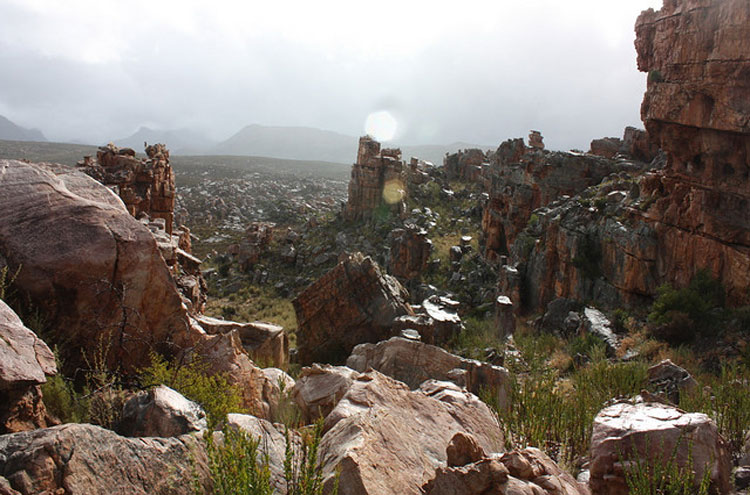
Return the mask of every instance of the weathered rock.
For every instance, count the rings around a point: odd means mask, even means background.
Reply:
[[[594,308],[585,308],[583,320],[584,329],[589,333],[594,335],[601,339],[607,346],[607,352],[614,355],[619,347],[619,340],[613,329],[610,321],[602,312]]]
[[[284,371],[277,368],[263,368],[262,372],[265,379],[263,387],[263,400],[268,406],[268,418],[274,421],[281,421],[288,410],[292,400],[291,398],[295,384],[295,380]]]
[[[528,138],[528,143],[530,148],[541,150],[545,150],[544,149],[543,137],[540,131],[531,130]]]
[[[201,315],[194,318],[208,334],[222,334],[237,331],[243,347],[255,362],[268,366],[286,368],[289,362],[289,343],[288,336],[282,327],[268,322],[259,322],[239,323]]]
[[[355,347],[346,365],[357,371],[364,372],[371,368],[390,377],[403,382],[412,389],[418,389],[426,380],[451,381],[475,394],[479,394],[481,390],[493,390],[497,397],[498,403],[503,407],[507,402],[508,389],[510,382],[507,370],[499,366],[459,357],[439,347],[400,337],[395,337],[377,344],[361,344]]]
[[[418,329],[424,342],[436,345],[444,344],[450,341],[463,330],[463,324],[457,311],[460,304],[456,301],[444,296],[433,295],[423,301],[419,313],[427,316],[430,321],[429,327]]]
[[[729,477],[731,462],[726,444],[719,434],[716,426],[707,415],[699,413],[686,413],[674,407],[659,403],[632,403],[622,402],[603,409],[594,420],[591,449],[590,472],[590,486],[593,493],[604,495],[624,495],[629,493],[624,479],[626,460],[636,458],[649,464],[668,462],[673,454],[679,467],[692,469],[696,474],[696,484],[700,482],[706,469],[710,469],[712,488],[722,494],[730,492]],[[692,455],[692,466],[686,465]]]
[[[397,229],[391,232],[391,241],[389,261],[388,266],[390,274],[402,281],[409,282],[407,281],[418,280],[426,269],[432,249],[432,243],[427,237],[427,231],[413,227],[408,227],[403,229]]]
[[[479,461],[487,455],[473,436],[462,432],[454,434],[446,450],[447,464],[450,467],[463,466],[467,464]]]
[[[407,168],[401,158],[401,151],[397,149],[381,149],[380,143],[368,136],[360,137],[357,160],[352,169],[349,185],[348,200],[343,213],[348,220],[358,220],[371,218],[376,209],[382,206],[392,213],[399,214],[403,212],[405,208],[404,199],[406,191]]]
[[[666,359],[648,369],[648,376],[650,384],[650,388],[657,390],[665,396],[670,401],[675,404],[679,403],[680,392],[693,390],[697,388],[698,384],[688,371],[678,366],[668,359]]]
[[[384,273],[372,259],[357,253],[345,257],[338,265],[306,289],[293,301],[298,323],[298,361],[304,365],[314,362],[342,362],[356,344],[367,342],[377,342],[391,335],[394,318],[399,316],[414,314],[407,303],[408,296],[405,290],[395,279]]]
[[[0,477],[4,477],[13,489],[22,495],[63,493],[73,495],[151,495],[183,493],[194,493],[195,482],[205,491],[210,488],[205,451],[197,438],[188,435],[177,438],[143,438],[133,439],[120,436],[111,431],[89,424],[67,424],[51,428],[0,436]]]
[[[513,303],[509,297],[503,295],[496,297],[495,306],[495,324],[498,340],[503,341],[507,336],[512,335],[515,331],[516,325],[515,308]]]
[[[487,159],[484,152],[479,149],[469,149],[465,150],[460,150],[454,154],[447,155],[444,159],[443,165],[447,178],[451,180],[460,179],[467,181],[475,182],[479,180],[488,166]]]
[[[65,341],[67,349],[75,349],[63,360],[73,368],[81,363],[82,352],[91,357],[104,344],[109,351],[108,362],[126,372],[148,364],[149,356],[145,349],[174,350],[174,346],[187,348],[187,315],[168,269],[149,230],[129,214],[122,202],[112,191],[84,174],[67,167],[2,160],[0,166],[0,252],[12,267],[22,267],[15,284],[44,315],[52,333]]]
[[[654,143],[646,131],[632,127],[626,127],[624,133],[622,141],[623,143],[623,150],[634,159],[649,163],[653,161],[659,151],[658,145]]]
[[[253,222],[246,229],[245,236],[240,243],[238,249],[238,260],[241,270],[245,271],[249,271],[260,261],[260,257],[267,248],[273,237],[273,232],[276,224],[265,222]]]
[[[402,383],[374,371],[359,376],[333,411],[327,416],[320,448],[326,483],[329,487],[338,468],[340,472],[339,493],[343,495],[362,494],[420,494],[421,487],[447,459],[446,448],[455,434],[461,432],[472,434],[485,451],[496,452],[502,450],[503,436],[495,418],[484,403],[470,393],[446,384],[433,384],[428,393],[410,390]]]
[[[29,329],[25,327],[20,319],[13,310],[0,299],[0,434],[9,433],[50,426],[55,423],[47,414],[41,398],[40,385],[46,382],[46,377],[56,374],[57,370],[54,356],[46,344]]]
[[[599,156],[610,159],[615,157],[619,153],[622,146],[623,146],[622,139],[609,137],[607,138],[596,139],[591,142],[590,149],[590,153]]]
[[[145,212],[150,218],[164,219],[166,232],[171,236],[173,229],[175,194],[175,176],[169,161],[169,152],[162,143],[146,147],[147,159],[136,159],[134,150],[127,148],[120,149],[111,143],[98,149],[96,162],[86,159],[78,164],[83,171],[106,186],[115,186],[129,213],[136,217]]]
[[[205,413],[199,405],[187,399],[179,393],[168,387],[161,385],[148,390],[140,392],[126,402],[123,410],[122,417],[117,428],[117,432],[122,435],[132,437],[175,437],[194,432],[205,430],[207,426]]]
[[[469,464],[455,467],[442,467],[437,470],[435,478],[423,486],[424,495],[483,495],[493,493],[508,495],[590,495],[588,489],[562,470],[546,455],[538,449],[530,447],[522,450],[515,450],[498,457],[484,458]]]
[[[314,364],[313,366],[303,368],[293,390],[292,395],[295,401],[300,408],[302,415],[302,419],[306,424],[310,424],[320,417],[325,417],[331,412],[338,402],[346,393],[354,380],[359,376],[358,372],[348,367]]]

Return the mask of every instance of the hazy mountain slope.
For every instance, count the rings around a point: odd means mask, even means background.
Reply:
[[[5,117],[0,115],[0,139],[4,140],[25,141],[39,141],[43,142],[47,140],[40,130],[36,129],[27,129],[17,125]]]
[[[135,133],[128,137],[119,139],[112,141],[118,146],[132,148],[139,152],[143,151],[145,142],[150,144],[159,143],[165,144],[172,154],[202,154],[207,152],[217,143],[204,135],[196,131],[189,129],[161,130],[155,130],[142,125]]]

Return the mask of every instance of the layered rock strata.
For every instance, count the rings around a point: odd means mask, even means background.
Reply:
[[[432,243],[428,238],[425,230],[411,226],[403,229],[396,229],[391,232],[391,242],[388,266],[389,273],[404,282],[418,280],[425,271],[432,251]]]

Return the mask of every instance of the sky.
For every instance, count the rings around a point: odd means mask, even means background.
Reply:
[[[460,141],[493,146],[508,138],[526,136],[531,128],[542,131],[548,149],[586,149],[593,138],[621,135],[625,125],[642,127],[639,112],[647,75],[638,72],[633,44],[635,19],[642,10],[661,7],[661,0],[380,0],[374,3],[355,0],[211,0],[0,0],[0,114],[23,126],[40,128],[50,140],[102,143],[133,134],[140,126],[162,129],[191,128],[221,141],[248,124],[315,127],[352,135],[363,135],[366,123],[386,116],[389,132],[399,144],[444,144]]]

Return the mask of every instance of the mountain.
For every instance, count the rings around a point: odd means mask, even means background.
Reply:
[[[40,130],[36,129],[27,129],[17,125],[3,116],[0,115],[0,139],[4,140],[19,141],[27,141],[46,142],[47,140]]]
[[[255,124],[247,126],[225,141],[218,144],[210,153],[217,155],[261,156],[269,157],[302,160],[313,160],[351,164],[356,160],[358,137],[338,133],[309,127],[300,127],[264,126]],[[460,149],[473,148],[477,147],[482,149],[495,148],[491,146],[482,146],[465,143],[455,143],[448,145],[402,145],[384,142],[384,147],[400,147],[405,161],[415,156],[441,166],[445,152],[454,152]]]
[[[150,144],[161,143],[165,144],[172,154],[179,155],[203,154],[208,150],[213,147],[216,143],[204,135],[196,131],[189,129],[163,130],[156,130],[142,126],[131,136],[113,141],[118,147],[129,147],[134,149],[138,152],[142,152],[144,148],[144,141]]]

